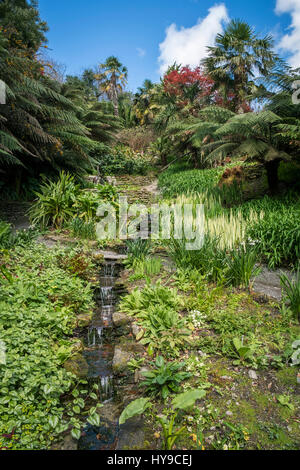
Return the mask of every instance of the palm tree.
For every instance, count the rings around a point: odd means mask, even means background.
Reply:
[[[227,27],[223,34],[218,34],[214,46],[208,48],[209,52],[208,58],[202,60],[207,72],[215,82],[217,87],[223,94],[226,98],[229,94],[234,94],[233,103],[235,112],[244,112],[245,105],[255,86],[255,77],[258,73],[265,78],[276,63],[281,61],[272,49],[274,41],[270,35],[263,38],[258,38],[253,29],[246,23],[239,20],[232,20]]]
[[[153,113],[151,107],[151,103],[153,96],[155,88],[154,84],[151,80],[147,79],[143,82],[142,87],[139,87],[134,100],[135,105],[134,106],[136,114],[139,120],[141,125],[148,124],[153,118]]]
[[[123,90],[127,82],[128,72],[127,68],[121,64],[121,63],[115,56],[111,56],[106,59],[105,63],[100,65],[100,73],[95,75],[95,77],[99,84],[99,89],[108,96],[108,98],[112,101],[114,108],[114,112],[115,116],[119,116],[118,101],[118,96]]]

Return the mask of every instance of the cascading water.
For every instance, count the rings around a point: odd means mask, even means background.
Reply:
[[[109,342],[107,338],[112,330],[112,316],[114,312],[114,306],[116,301],[114,293],[114,289],[116,269],[116,263],[108,262],[104,264],[100,279],[100,292],[99,299],[101,306],[99,313],[95,315],[87,334],[87,347],[84,354],[89,367],[88,375],[88,379],[91,385],[97,384],[100,400],[103,405],[113,399],[114,392],[114,388],[112,368],[112,363],[114,347]],[[100,428],[88,425],[85,431],[85,437],[80,439],[79,448],[85,449],[96,450],[103,449],[113,441],[113,437],[117,432],[116,424],[112,423],[102,423]],[[100,442],[98,438],[99,435],[106,436],[105,440]]]
[[[103,341],[103,327],[91,326],[88,331],[88,347],[96,347],[94,346],[102,345]]]

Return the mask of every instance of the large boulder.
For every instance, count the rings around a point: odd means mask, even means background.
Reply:
[[[69,372],[73,373],[75,375],[80,378],[86,378],[88,374],[88,365],[86,360],[85,359],[82,354],[78,353],[77,353],[66,361],[64,364],[64,368]]]
[[[132,355],[129,351],[122,347],[119,346],[115,348],[115,349],[112,367],[114,374],[116,375],[124,373],[129,370],[128,369],[128,363],[132,356]]]
[[[127,314],[120,312],[115,312],[113,315],[113,323],[115,327],[118,327],[125,326],[131,323],[132,322],[132,318]]]

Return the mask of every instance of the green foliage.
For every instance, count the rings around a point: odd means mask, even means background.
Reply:
[[[159,185],[162,190],[165,197],[173,197],[184,194],[202,193],[208,191],[213,191],[213,189],[218,183],[220,178],[224,171],[224,167],[202,170],[188,170],[182,171],[182,167],[174,165],[159,175]]]
[[[72,260],[76,252],[57,249],[45,250],[43,246],[36,244],[31,244],[30,248],[17,248],[4,256],[3,261],[11,277],[1,278],[0,311],[0,339],[6,346],[6,365],[0,365],[0,377],[2,385],[0,392],[0,411],[1,415],[0,434],[1,448],[38,450],[47,448],[65,432],[72,429],[79,437],[82,424],[80,415],[88,411],[87,402],[90,398],[84,382],[80,383],[76,377],[61,366],[64,360],[72,354],[73,342],[70,338],[73,330],[76,326],[76,314],[90,312],[94,305],[92,287],[73,273],[60,267],[60,258]],[[62,404],[61,399],[62,395],[69,396],[67,403]]]
[[[149,398],[142,398],[135,400],[128,405],[123,411],[119,419],[119,423],[120,425],[124,424],[127,420],[135,416],[143,414],[151,405],[149,402]]]
[[[142,310],[146,310],[150,307],[165,307],[171,309],[177,309],[182,305],[182,301],[178,294],[176,289],[165,287],[159,282],[158,282],[152,286],[149,283],[143,290],[135,289],[129,294],[123,298],[120,304],[120,310],[133,314],[138,314]]]
[[[169,244],[169,253],[176,263],[178,267],[185,269],[186,268],[197,269],[201,275],[205,275],[208,280],[215,281],[222,281],[224,277],[226,254],[225,250],[221,250],[219,246],[219,241],[217,237],[212,237],[206,234],[203,245],[200,250],[186,250],[185,244],[185,240],[171,240]]]
[[[300,227],[299,223],[300,217],[300,212],[299,201],[289,207],[281,206],[271,211],[272,203],[270,209],[265,212],[263,219],[249,227],[247,234],[250,239],[256,242],[259,256],[260,254],[272,269],[280,266],[284,264],[296,264],[300,255]]]
[[[10,245],[11,235],[11,226],[8,224],[2,221],[0,221],[0,247],[4,247],[3,248],[7,247],[7,245]]]
[[[233,251],[227,256],[226,261],[226,283],[233,286],[238,287],[250,288],[251,282],[260,272],[260,268],[256,266],[258,258],[256,249],[250,248],[241,248]]]
[[[134,240],[126,240],[127,254],[127,258],[125,261],[125,265],[128,267],[136,267],[136,262],[144,262],[146,258],[150,255],[151,251],[151,240],[138,239]]]
[[[191,376],[191,374],[186,372],[180,372],[185,365],[185,363],[171,362],[165,363],[163,356],[158,356],[155,361],[156,362],[151,363],[152,369],[151,371],[142,373],[146,380],[141,383],[141,386],[145,386],[149,394],[153,396],[161,396],[164,401],[168,397],[170,393],[178,393],[179,389],[180,383]]]
[[[169,419],[167,415],[159,415],[155,418],[162,427],[163,433],[163,450],[172,450],[177,440],[184,430],[185,426],[175,429],[176,421],[179,410],[184,410],[193,406],[197,400],[201,399],[206,395],[206,391],[194,389],[183,393],[174,398],[172,402],[172,406]],[[134,416],[143,414],[148,408],[152,407],[152,404],[148,398],[140,398],[130,403],[123,411],[119,420],[120,425],[125,423],[129,419]]]
[[[136,280],[145,278],[150,279],[159,274],[161,270],[162,266],[161,260],[158,258],[153,257],[147,258],[141,260],[139,259],[127,260],[126,265],[131,265],[133,270],[134,270],[134,274],[130,276],[130,280]]]
[[[38,236],[38,232],[35,229],[31,228],[27,230],[22,230],[13,232],[10,225],[0,220],[0,249],[7,249],[11,248],[15,246],[25,246],[29,244],[32,240]]]
[[[96,236],[96,231],[95,222],[91,221],[90,222],[86,222],[80,218],[75,216],[67,226],[70,231],[72,236],[80,238],[86,240],[95,240]]]
[[[238,338],[233,338],[233,341],[232,341],[237,354],[238,354],[238,356],[242,362],[251,357],[252,355],[252,351],[251,347],[247,346],[243,344],[243,339],[242,341]],[[239,364],[239,361],[235,361],[235,363]]]
[[[61,228],[70,222],[70,226],[74,233],[89,238],[94,234],[95,230],[94,225],[97,211],[99,204],[103,201],[108,201],[117,206],[115,199],[117,194],[114,187],[107,184],[102,186],[98,185],[96,189],[92,190],[81,190],[79,185],[75,184],[75,178],[68,173],[61,172],[57,181],[47,180],[41,187],[40,192],[36,193],[37,198],[29,210],[29,215],[32,223],[43,228],[50,226],[57,228]],[[79,223],[78,219],[83,221],[83,223]]]
[[[118,145],[108,150],[99,153],[94,157],[98,163],[100,168],[103,175],[113,175],[132,174],[136,174],[145,175],[149,167],[149,160],[146,159],[145,156],[138,152],[136,152],[128,147],[122,145]]]
[[[289,276],[283,273],[280,278],[281,284],[283,288],[284,295],[289,304],[289,306],[295,317],[300,320],[300,267],[299,265],[294,279],[291,280]]]
[[[182,301],[178,295],[176,289],[167,288],[161,285],[158,281],[154,286],[147,285],[143,290],[135,289],[128,295],[123,298],[119,306],[120,310],[136,316],[144,331],[140,339],[142,344],[149,346],[151,350],[157,350],[171,356],[179,356],[179,350],[184,348],[189,341],[190,331],[186,328],[185,321],[179,314],[178,311],[182,305]]]
[[[69,221],[74,216],[75,212],[74,205],[76,201],[76,196],[79,191],[79,187],[75,184],[74,177],[69,174],[62,172],[57,182],[48,180],[41,188],[40,192],[36,194],[37,199],[30,209],[29,214],[31,221],[34,225],[38,225],[44,228],[49,226],[53,226],[60,229],[64,223]]]

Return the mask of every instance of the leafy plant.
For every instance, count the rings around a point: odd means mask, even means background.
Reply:
[[[292,204],[288,201],[276,205],[269,200],[265,199],[267,203],[263,219],[251,224],[248,229],[247,236],[256,243],[259,255],[266,261],[271,269],[287,264],[291,264],[296,265],[299,259],[300,253],[300,241],[299,218],[300,217],[299,204],[297,200]]]
[[[185,240],[171,240],[169,244],[169,252],[179,268],[194,268],[198,270],[200,274],[204,274],[209,281],[222,281],[224,277],[224,272],[226,252],[219,247],[219,241],[218,237],[207,235],[206,234],[203,245],[199,250],[186,250]]]
[[[290,308],[296,318],[300,319],[300,264],[297,270],[295,279],[291,280],[287,274],[282,274],[280,278],[281,284],[283,288],[284,294],[289,303]]]
[[[0,378],[2,386],[0,392],[0,407],[1,421],[0,425],[1,447],[11,449],[47,449],[64,433],[70,430],[77,439],[81,435],[82,415],[88,414],[94,399],[87,389],[87,383],[79,379],[63,367],[63,363],[75,350],[78,341],[74,342],[70,338],[77,323],[77,314],[88,313],[94,308],[93,293],[91,285],[61,266],[61,259],[73,259],[77,252],[55,248],[46,251],[42,245],[32,243],[29,247],[17,247],[6,255],[6,272],[2,271],[8,280],[1,284],[0,303],[0,340],[6,349],[6,364],[0,365]],[[61,396],[68,398],[62,407]],[[96,396],[97,403],[100,397]]]
[[[128,368],[133,372],[141,367],[145,361],[145,358],[141,358],[137,359],[133,358],[128,362]]]
[[[141,260],[145,258],[150,255],[151,249],[151,242],[148,240],[138,239],[136,240],[128,240],[126,243],[127,247],[128,259],[127,265],[132,265],[134,259],[135,260]]]
[[[292,412],[294,410],[294,406],[291,402],[290,404],[290,397],[287,395],[282,394],[277,397],[278,402],[283,406],[285,406],[289,408]]]
[[[166,450],[172,450],[177,440],[184,430],[184,426],[178,429],[174,429],[176,424],[176,420],[178,416],[178,412],[193,406],[196,401],[202,399],[206,393],[204,390],[199,390],[195,389],[182,393],[172,400],[172,406],[169,417],[165,415],[157,415],[156,418],[161,425],[163,430],[163,448]],[[149,408],[152,406],[148,398],[141,398],[130,403],[123,411],[118,422],[123,425],[128,419],[134,416],[142,414]]]
[[[292,343],[292,347],[294,351],[292,354],[291,358],[292,366],[299,365],[300,365],[300,339],[297,340]]]
[[[124,424],[127,420],[137,415],[140,415],[144,413],[151,405],[149,402],[149,398],[141,398],[132,402],[125,408],[120,416],[119,421],[120,425]]]
[[[242,286],[246,288],[250,288],[251,280],[260,273],[261,269],[256,266],[257,260],[257,251],[252,248],[245,249],[244,247],[237,250],[231,252],[230,254],[226,259],[227,270],[226,271],[226,281],[228,285],[232,285],[238,287]]]
[[[71,233],[74,237],[76,237],[87,240],[94,240],[96,237],[96,232],[95,223],[94,221],[86,222],[78,217],[76,217],[72,219],[73,220],[69,223],[68,228],[70,229]]]
[[[76,197],[79,191],[79,187],[75,184],[74,177],[61,171],[58,182],[47,180],[41,187],[40,192],[36,193],[37,199],[31,207],[28,213],[33,224],[45,228],[51,225],[57,228],[61,228],[64,223],[69,221],[75,215],[75,210],[74,205],[76,201]]]
[[[237,361],[234,362],[239,365],[240,361],[243,362],[247,359],[249,359],[252,355],[252,349],[248,346],[244,345],[244,343],[243,339],[241,340],[238,338],[234,338],[233,341],[232,341],[239,358],[241,358]]]
[[[135,281],[133,280],[141,279],[145,277],[150,278],[159,274],[161,270],[162,266],[162,261],[158,258],[153,257],[151,258],[147,258],[143,260],[135,259],[133,260],[132,267],[134,269],[134,273],[135,274],[131,275],[130,280]]]
[[[165,363],[163,356],[158,356],[154,363],[150,363],[153,369],[148,372],[143,372],[142,374],[146,379],[141,384],[141,386],[145,386],[149,394],[153,396],[161,395],[164,401],[168,396],[169,394],[173,392],[177,393],[179,390],[179,386],[182,381],[190,377],[192,374],[185,372],[180,372],[183,367],[184,367],[185,363],[181,363],[173,362]]]

